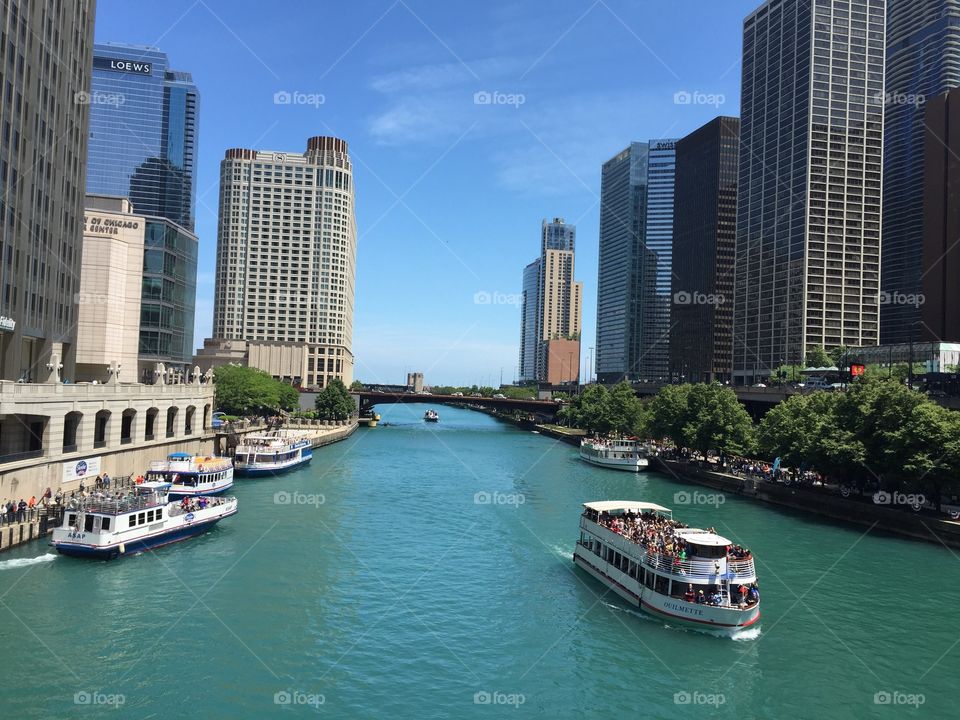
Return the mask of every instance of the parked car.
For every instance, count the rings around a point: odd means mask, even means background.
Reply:
[[[493,397],[495,399],[506,399],[506,396],[500,393],[496,393],[498,394],[494,394]]]

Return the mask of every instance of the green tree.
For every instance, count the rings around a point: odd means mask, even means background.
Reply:
[[[362,382],[358,380],[354,380],[350,386],[350,391],[361,391],[365,388]]]
[[[822,346],[814,346],[807,349],[805,360],[805,365],[807,368],[822,367],[827,367],[833,364],[831,357],[827,353]]]
[[[255,368],[232,365],[224,365],[214,369],[215,389],[215,402],[217,409],[229,414],[238,415],[268,414],[277,412],[282,406],[281,396],[282,388],[291,387],[280,382],[264,371]]]
[[[656,438],[668,438],[679,446],[683,444],[684,429],[687,419],[688,397],[692,386],[688,384],[668,385],[661,388],[649,405],[650,413],[649,430],[651,435]]]
[[[842,345],[842,344],[831,349],[828,353],[833,365],[841,369],[849,349],[846,345]]]
[[[581,394],[571,400],[570,404],[561,411],[560,418],[563,422],[572,427],[577,427],[592,433],[606,432],[609,427],[609,422],[606,415],[608,390],[601,384],[588,385]]]
[[[286,411],[291,412],[299,409],[300,394],[296,388],[286,383],[279,382],[278,395],[279,407]]]
[[[724,454],[731,453],[744,456],[753,450],[754,430],[752,419],[739,401],[733,389],[715,384],[697,384],[691,386],[686,394],[686,408],[681,436],[683,445],[705,453],[711,450]]]
[[[355,404],[354,400],[341,380],[334,378],[328,382],[327,386],[316,395],[315,405],[318,417],[325,420],[346,420],[355,413]]]
[[[602,432],[613,433],[620,435],[636,435],[645,436],[647,431],[648,418],[642,402],[637,396],[629,382],[623,381],[607,392],[604,402]]]

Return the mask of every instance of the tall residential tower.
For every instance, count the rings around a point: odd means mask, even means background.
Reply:
[[[346,141],[332,137],[310,137],[305,154],[230,148],[221,164],[220,202],[213,335],[197,358],[202,368],[238,358],[277,377],[305,387],[322,388],[334,377],[349,385],[353,377],[352,337],[355,283],[356,230],[352,168]]]
[[[884,151],[883,235],[881,273],[880,341],[885,344],[908,342],[930,334],[921,330],[921,304],[913,301],[923,292],[923,229],[921,221],[924,206],[925,134],[924,103],[960,85],[960,0],[887,0],[887,46],[885,90],[876,100],[886,104]]]
[[[769,0],[744,20],[741,133],[734,311],[733,377],[740,384],[766,379],[781,363],[801,362],[809,348],[876,345],[879,335],[880,227],[884,106],[874,100],[884,89],[885,0]]]

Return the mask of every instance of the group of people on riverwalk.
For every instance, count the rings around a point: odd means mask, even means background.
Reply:
[[[110,492],[111,485],[115,483],[107,473],[97,476],[88,486],[88,481],[81,478],[77,489],[66,494],[61,487],[54,493],[51,487],[47,487],[39,497],[21,498],[4,499],[0,505],[0,524],[11,524],[21,522],[31,522],[36,520],[38,512],[50,506],[59,506],[75,499],[95,496],[100,498],[111,497]]]

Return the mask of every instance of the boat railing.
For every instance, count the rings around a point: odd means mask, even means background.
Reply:
[[[113,515],[155,507],[164,504],[166,500],[152,494],[120,498],[100,498],[94,497],[72,501],[67,504],[67,511],[93,513],[109,514]]]

